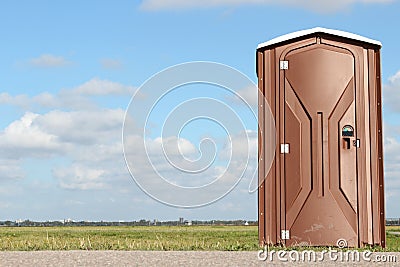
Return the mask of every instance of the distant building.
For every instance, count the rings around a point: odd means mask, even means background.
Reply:
[[[386,221],[386,226],[400,226],[400,218],[387,218]]]

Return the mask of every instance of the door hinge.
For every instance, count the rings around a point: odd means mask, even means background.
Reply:
[[[289,153],[289,144],[281,144],[280,150],[281,154],[285,154]]]
[[[280,69],[283,70],[287,70],[288,68],[288,64],[289,66],[288,61],[280,61]]]
[[[286,240],[290,239],[290,234],[289,230],[281,230],[281,238],[282,240]]]

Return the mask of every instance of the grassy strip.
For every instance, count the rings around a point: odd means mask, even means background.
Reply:
[[[15,250],[186,250],[232,250],[236,251],[245,250],[258,250],[257,227],[213,226],[195,226],[183,227],[173,226],[147,227],[143,226],[135,227],[118,227],[4,227],[0,228],[0,250],[6,251]]]
[[[255,251],[259,249],[258,244],[258,230],[256,226],[162,226],[145,226],[129,227],[123,226],[93,227],[89,226],[87,227],[0,227],[0,251],[7,251],[59,250],[182,250],[186,251],[195,250],[248,251]],[[378,247],[369,249],[375,251],[400,251],[400,236],[391,234],[387,234],[387,248],[383,249]],[[387,231],[396,232],[400,232],[400,227],[387,227]],[[295,248],[300,250],[307,249],[311,249],[319,251],[325,248],[303,247]]]
[[[387,232],[386,237],[386,241],[387,249],[386,247],[385,251],[393,251],[400,252],[400,235],[396,235],[388,233],[389,232],[399,232],[400,234],[400,226],[386,226],[386,232]]]

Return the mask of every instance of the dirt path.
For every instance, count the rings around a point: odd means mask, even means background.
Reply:
[[[333,266],[337,267],[339,265],[345,266],[349,265],[354,266],[400,266],[400,253],[373,253],[371,259],[374,260],[368,263],[361,260],[359,263],[353,262],[348,263],[344,262],[332,261],[327,258],[322,262],[290,262],[283,263],[276,258],[273,262],[268,261],[260,261],[257,256],[257,252],[226,252],[214,251],[212,252],[204,251],[103,251],[38,251],[34,252],[0,252],[0,267],[13,266],[164,266],[162,267],[171,266]],[[397,262],[384,264],[375,262],[377,256],[381,256],[386,256],[390,255],[394,255]]]

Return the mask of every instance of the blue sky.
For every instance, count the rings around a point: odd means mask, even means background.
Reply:
[[[400,107],[400,68],[398,52],[400,16],[400,1],[366,0],[315,1],[231,0],[184,1],[180,0],[108,1],[40,1],[4,1],[0,3],[0,31],[2,39],[0,54],[0,182],[0,220],[12,219],[48,220],[70,218],[77,220],[123,220],[154,219],[167,220],[182,217],[190,219],[257,219],[257,207],[256,194],[247,194],[248,183],[242,182],[228,195],[216,203],[195,209],[178,209],[159,203],[143,193],[130,177],[124,162],[121,139],[123,117],[131,97],[137,88],[154,74],[172,65],[193,61],[214,61],[234,67],[256,82],[255,63],[255,50],[257,44],[286,33],[318,26],[356,33],[382,42],[382,69],[384,102],[385,172],[387,217],[400,217]],[[209,122],[197,121],[182,132],[185,148],[193,152],[202,137],[215,134],[218,148],[225,149],[224,131]],[[229,92],[214,91],[213,86],[203,86],[201,96],[229,99]],[[247,120],[246,125],[253,142],[256,126]],[[165,98],[167,108],[173,106],[179,94],[177,90],[175,97]],[[157,145],[157,133],[149,137]]]

